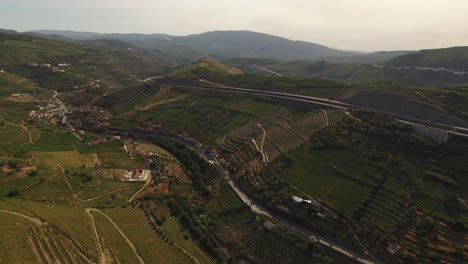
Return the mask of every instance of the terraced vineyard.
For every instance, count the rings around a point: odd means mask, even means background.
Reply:
[[[189,257],[174,246],[168,244],[162,239],[158,237],[141,210],[134,208],[128,208],[124,209],[119,209],[101,210],[108,215],[114,220],[133,243],[138,250],[138,252],[147,263],[190,263],[191,261]]]
[[[149,111],[154,108],[160,105],[177,101],[178,100],[183,99],[189,96],[190,95],[186,94],[178,93],[172,90],[170,85],[160,85],[160,86],[159,90],[155,96],[148,100],[148,101],[145,106],[139,109],[141,111]]]
[[[229,153],[234,153],[238,150],[247,145],[255,149],[261,153],[263,162],[268,162],[273,160],[282,154],[287,153],[307,141],[313,133],[322,128],[335,123],[345,116],[341,111],[327,111],[323,110],[309,113],[296,120],[290,120],[286,118],[272,114],[267,115],[251,120],[244,125],[234,130],[230,133],[216,140],[219,147]]]
[[[91,212],[97,227],[99,238],[103,248],[106,255],[106,259],[109,258],[117,263],[129,263],[127,264],[139,263],[139,260],[128,244],[115,228],[102,214],[96,213]]]
[[[0,212],[0,218],[2,223],[0,226],[0,250],[2,253],[0,256],[0,263],[89,263],[88,259],[75,249],[71,243],[49,228],[37,225],[22,217],[9,215],[4,212]]]

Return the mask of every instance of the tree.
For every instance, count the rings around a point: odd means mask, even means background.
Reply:
[[[438,235],[438,227],[431,219],[425,218],[419,219],[416,225],[416,234],[419,238],[424,240],[429,239],[433,239],[437,237]]]
[[[13,197],[18,196],[20,195],[20,191],[15,188],[13,189],[11,189],[8,193],[8,197]]]

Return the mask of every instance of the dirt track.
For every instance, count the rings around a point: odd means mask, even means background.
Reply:
[[[102,215],[108,220],[124,239],[128,245],[130,247],[141,264],[144,264],[145,262],[141,256],[137,252],[136,248],[131,241],[115,222],[106,214],[97,209],[91,208],[86,208],[86,211],[90,217],[93,224],[94,231],[98,245],[100,253],[100,263],[105,264],[106,262],[105,254],[101,243],[99,238],[99,234],[97,230],[96,224],[93,217],[91,212],[96,212]]]

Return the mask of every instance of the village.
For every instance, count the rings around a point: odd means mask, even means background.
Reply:
[[[377,64],[373,64],[373,67],[379,69],[388,68],[400,70],[412,70],[410,69],[417,70],[425,71],[442,72],[447,72],[455,75],[464,76],[468,76],[468,72],[454,69],[449,69],[440,67],[436,68],[435,67],[415,66],[414,67],[408,66],[397,66],[391,65]]]
[[[55,65],[53,65],[49,63],[40,64],[36,63],[30,63],[26,66],[34,68],[46,69],[51,71],[55,73],[61,73],[65,72],[65,70],[61,68],[69,66],[72,64],[62,63],[58,63]]]

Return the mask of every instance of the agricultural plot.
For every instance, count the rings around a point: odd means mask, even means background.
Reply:
[[[166,85],[160,85],[159,91],[158,92],[155,96],[148,100],[148,101],[145,106],[139,109],[141,111],[149,111],[154,108],[164,104],[174,102],[185,98],[191,95],[183,93],[181,93],[175,92],[177,91],[172,91],[170,86]]]
[[[6,119],[13,122],[18,123],[26,119],[28,112],[36,109],[36,103],[18,103],[10,101],[2,100],[0,100],[0,116],[2,116]],[[2,92],[0,87],[0,93]]]
[[[89,182],[87,186],[80,189],[76,194],[79,199],[84,202],[92,202],[94,201],[108,203],[115,202],[115,200],[123,200],[123,204],[125,204],[130,196],[138,190],[142,185],[142,183],[132,183],[110,180],[100,180],[96,179],[96,180]],[[79,186],[78,184],[75,186]]]
[[[216,234],[218,238],[224,245],[228,247],[232,245],[240,246],[242,251],[245,253],[245,257],[254,263],[304,263],[305,259],[297,250],[278,239],[268,234],[257,225],[250,220],[246,220],[236,223],[216,228]]]
[[[219,199],[222,209],[227,209],[230,207],[242,205],[243,203],[242,201],[237,194],[229,185],[225,184],[223,188],[221,190],[219,195]]]
[[[6,125],[0,128],[0,143],[1,141],[3,146],[3,144],[10,145],[16,145],[27,144],[29,143],[29,139],[27,131],[25,131],[22,127],[14,125]]]
[[[289,154],[295,160],[291,167],[282,170],[279,176],[304,193],[344,213],[347,217],[351,217],[362,230],[366,230],[364,235],[369,239],[368,244],[388,243],[388,241],[406,241],[405,245],[424,255],[419,239],[415,237],[415,230],[410,231],[405,228],[414,224],[415,214],[428,215],[435,218],[442,225],[447,225],[452,221],[467,221],[463,217],[463,209],[455,210],[446,204],[449,197],[463,197],[466,193],[466,179],[461,175],[466,175],[466,168],[457,147],[448,143],[443,156],[440,155],[441,149],[432,144],[407,135],[410,143],[396,144],[395,141],[404,139],[401,135],[390,137],[382,132],[376,133],[369,128],[363,129],[361,121],[348,120],[338,126],[325,130],[314,136],[310,143],[306,143]],[[449,238],[432,241],[439,252],[453,252],[460,238],[453,235]],[[447,233],[455,232],[447,229]]]
[[[232,97],[225,93],[215,94],[199,91],[195,92],[189,89],[173,88],[169,93],[180,94],[187,95],[183,98],[153,107],[149,111],[141,112],[132,111],[119,115],[112,119],[112,122],[124,127],[133,128],[141,126],[141,124],[149,124],[160,125],[162,131],[178,134],[185,131],[191,134],[195,138],[202,142],[211,144],[217,138],[243,124],[251,118],[251,116],[238,111],[228,109],[225,107],[242,99],[238,97]]]
[[[237,102],[227,106],[228,109],[232,109],[233,110],[251,115],[263,115],[271,112],[280,107],[279,106],[279,105],[275,103],[269,103],[258,100],[248,99],[244,99],[244,100]]]
[[[167,151],[164,149],[156,145],[152,144],[148,144],[142,143],[143,144],[138,144],[139,146],[138,150],[139,149],[147,152],[151,152],[156,153],[162,156],[162,157],[166,157],[169,159],[175,159],[172,154]]]
[[[36,217],[42,219],[60,230],[71,237],[90,259],[98,260],[98,257],[95,241],[92,235],[92,227],[88,216],[83,208],[58,205],[57,204],[49,205],[37,202],[18,199],[11,201],[16,205],[32,213]]]
[[[215,263],[215,261],[209,258],[209,256],[205,254],[201,251],[193,240],[189,239],[185,239],[177,223],[177,220],[173,217],[168,217],[164,223],[163,228],[164,232],[177,244],[186,250],[197,259],[200,263],[204,264]]]
[[[66,167],[71,167],[75,168],[82,167],[95,167],[100,165],[101,163],[96,154],[95,153],[91,154],[81,154],[76,151],[53,151],[49,152],[41,151],[32,151],[31,153],[34,159],[43,164],[59,164]]]
[[[323,151],[310,151],[310,144],[305,144],[290,154],[297,160],[292,168],[280,174],[281,177],[297,188],[306,193],[315,199],[321,200],[334,207],[342,209],[346,213],[350,214],[356,207],[367,192],[370,187],[381,174],[382,167],[376,167],[356,156],[353,156],[339,150]]]
[[[27,103],[36,102],[38,101],[35,97],[25,94],[27,95],[15,96],[8,96],[2,99],[13,102],[20,103]]]
[[[118,208],[114,209],[100,210],[108,215],[119,225],[122,230],[134,244],[138,252],[142,257],[146,263],[190,263],[190,260],[188,256],[174,246],[168,244],[156,234],[149,224],[143,213],[139,209],[133,208],[129,208],[123,209]]]
[[[28,151],[72,151],[83,145],[83,144],[76,136],[72,135],[66,130],[53,130],[51,131],[42,129],[39,136],[39,132],[35,132],[35,136],[32,136],[34,144],[29,144],[24,146],[19,150]]]
[[[313,133],[324,127],[335,123],[341,119],[345,115],[338,111],[316,111],[303,116],[296,120],[291,120],[287,118],[275,115],[274,113],[257,118],[248,122],[244,125],[234,130],[230,133],[216,140],[216,142],[220,148],[230,153],[234,153],[243,146],[248,145],[260,152],[262,156],[263,162],[270,162],[282,154],[287,153],[309,140]]]
[[[52,230],[45,227],[39,226],[26,219],[19,216],[14,216],[4,212],[0,212],[0,218],[2,223],[0,226],[0,248],[2,253],[0,256],[0,263],[41,263],[48,262],[81,263],[88,263],[86,256],[81,256],[76,250],[73,245]]]
[[[103,248],[106,255],[106,259],[108,258],[118,263],[126,263],[130,264],[139,263],[139,261],[137,257],[132,250],[129,245],[110,222],[102,214],[96,213],[91,212],[92,216],[97,227],[100,242]]]
[[[112,153],[108,152],[110,153],[102,153],[98,154],[99,158],[101,162],[101,166],[105,168],[126,169],[145,168],[146,166],[145,162],[139,159],[131,159],[129,155],[125,153],[121,152],[116,153]]]
[[[0,263],[36,263],[37,259],[31,247],[31,243],[30,238],[32,235],[30,228],[32,224],[29,220],[21,217],[12,215],[4,212],[0,212],[0,249],[2,253],[0,256]]]

